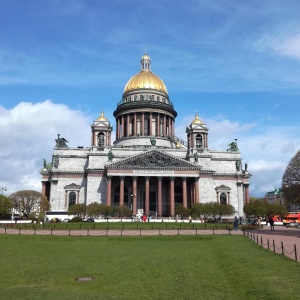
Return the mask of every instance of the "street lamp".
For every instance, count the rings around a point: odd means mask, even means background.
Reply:
[[[2,196],[5,190],[6,192],[7,190],[7,188],[6,187],[2,187],[0,188],[2,191]]]

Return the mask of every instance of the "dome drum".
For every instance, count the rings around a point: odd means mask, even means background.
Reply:
[[[122,114],[126,114],[136,112],[141,112],[152,111],[156,113],[158,112],[168,114],[175,118],[177,117],[177,113],[174,109],[173,106],[171,106],[165,103],[150,100],[145,100],[143,101],[133,101],[119,104],[117,109],[116,109],[113,114],[115,118],[116,117]]]
[[[173,138],[169,136],[163,137],[158,136],[154,136],[151,138],[154,138],[156,142],[155,146],[152,145],[150,140],[151,136],[138,136],[134,137],[126,137],[119,139],[114,142],[114,147],[127,148],[138,148],[140,147],[144,149],[148,147],[149,149],[153,147],[165,149],[175,149],[176,147],[176,143]]]

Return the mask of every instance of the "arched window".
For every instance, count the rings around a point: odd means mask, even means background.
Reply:
[[[202,135],[198,134],[196,136],[196,148],[201,148],[202,146]]]
[[[225,193],[221,193],[220,196],[220,204],[225,205],[227,204],[227,195]]]
[[[76,193],[74,192],[70,192],[69,195],[69,207],[76,204]]]
[[[151,135],[150,134],[150,121],[148,117],[145,117],[144,122],[144,134],[147,136]]]
[[[179,205],[182,205],[183,199],[183,193],[182,186],[178,185],[175,185],[174,188],[174,193],[175,203],[175,207]]]
[[[119,205],[120,193],[120,185],[119,185],[115,187],[114,191],[113,200],[114,200],[113,202],[113,206],[117,206]]]
[[[127,135],[127,120],[124,120],[124,127],[123,131],[124,133],[123,137],[126,137]]]
[[[98,148],[102,150],[104,149],[104,133],[102,132],[101,131],[98,135]]]
[[[134,118],[132,118],[130,122],[131,131],[131,135],[134,136],[135,135],[134,128]]]

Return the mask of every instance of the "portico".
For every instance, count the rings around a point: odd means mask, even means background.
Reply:
[[[132,208],[133,215],[140,211],[147,215],[152,214],[159,216],[167,215],[174,216],[176,205],[180,204],[186,207],[191,207],[192,204],[200,201],[198,183],[199,178],[200,166],[161,152],[157,150],[152,150],[147,152],[125,160],[110,164],[107,168],[107,204],[112,206],[125,204]]]

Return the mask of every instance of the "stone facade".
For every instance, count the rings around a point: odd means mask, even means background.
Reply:
[[[53,211],[66,211],[70,205],[77,203],[83,203],[87,205],[94,202],[110,205],[127,205],[131,208],[134,216],[138,212],[143,212],[147,214],[174,216],[176,205],[181,204],[186,207],[190,207],[195,203],[200,202],[204,203],[216,201],[233,205],[238,216],[243,216],[243,204],[249,200],[249,174],[246,166],[242,166],[242,161],[236,141],[231,143],[226,151],[213,151],[208,148],[208,129],[197,114],[186,130],[186,140],[175,137],[175,120],[177,113],[169,97],[165,86],[161,79],[152,73],[150,69],[151,61],[148,55],[144,54],[141,61],[142,68],[140,73],[132,77],[126,85],[122,99],[114,113],[116,120],[116,140],[111,145],[111,137],[112,127],[102,111],[100,117],[91,125],[91,145],[87,147],[72,148],[67,146],[68,141],[58,135],[51,163],[47,165],[41,170],[42,178],[42,193],[48,197]]]

